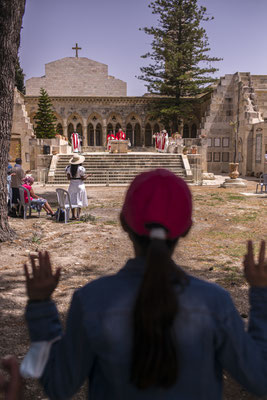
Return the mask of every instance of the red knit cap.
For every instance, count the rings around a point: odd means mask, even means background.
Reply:
[[[149,236],[149,231],[146,225],[153,224],[158,224],[167,229],[167,239],[175,239],[184,233],[192,225],[192,199],[190,190],[184,180],[178,177],[168,170],[161,169],[151,171],[142,173],[133,180],[127,192],[122,210],[122,214],[129,227],[137,234],[141,236]]]

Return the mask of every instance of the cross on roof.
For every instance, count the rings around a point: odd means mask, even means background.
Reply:
[[[77,42],[75,47],[72,47],[73,50],[76,50],[76,56],[78,59],[78,50],[81,50],[83,48],[79,47],[78,46]]]

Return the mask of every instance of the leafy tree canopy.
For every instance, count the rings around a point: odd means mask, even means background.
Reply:
[[[34,119],[36,123],[35,129],[35,133],[38,138],[54,138],[57,133],[55,127],[56,118],[52,110],[52,104],[48,94],[45,89],[41,88],[40,91],[40,95],[38,103],[38,109]]]
[[[150,65],[141,67],[141,74],[138,78],[147,82],[147,87],[149,92],[166,97],[170,97],[168,106],[168,101],[164,100],[162,107],[159,99],[155,103],[156,105],[151,113],[155,116],[162,117],[161,109],[164,110],[163,114],[171,119],[177,127],[177,119],[181,118],[186,109],[188,113],[190,109],[190,103],[187,98],[194,98],[198,95],[209,90],[208,85],[212,83],[216,80],[211,75],[218,70],[211,63],[222,60],[220,58],[212,57],[208,54],[210,50],[206,32],[202,24],[214,18],[208,16],[206,8],[198,5],[196,0],[155,0],[148,6],[152,9],[152,13],[158,15],[158,26],[154,27],[146,27],[141,30],[153,37],[151,45],[152,50],[141,57],[150,59]]]

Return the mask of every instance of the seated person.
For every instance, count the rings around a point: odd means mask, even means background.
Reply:
[[[34,178],[30,176],[27,176],[22,180],[23,182],[22,186],[29,190],[31,198],[31,206],[38,211],[41,211],[42,208],[44,208],[48,215],[54,216],[53,210],[47,201],[48,200],[39,197],[35,194],[32,187],[34,180]],[[28,199],[26,191],[24,194],[25,202],[26,203],[28,203]]]

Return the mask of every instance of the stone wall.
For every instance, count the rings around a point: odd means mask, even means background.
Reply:
[[[11,141],[10,150],[11,162],[14,163],[16,158],[18,157],[22,159],[22,165],[25,170],[30,169],[30,141],[34,134],[33,127],[31,123],[25,108],[24,100],[24,96],[15,88],[14,95],[14,102],[13,117],[11,133]]]
[[[50,63],[45,65],[45,76],[31,78],[26,81],[26,95],[39,96],[41,87],[45,89],[50,96],[127,96],[127,83],[108,75],[108,66],[104,64],[85,58],[67,57]]]
[[[144,97],[76,97],[51,97],[54,111],[57,118],[57,124],[61,124],[64,137],[69,137],[69,133],[75,130],[82,134],[83,140],[83,146],[94,146],[98,143],[96,139],[98,127],[101,131],[101,140],[98,146],[105,146],[106,142],[107,132],[109,129],[116,133],[119,125],[129,136],[131,127],[131,142],[137,146],[145,146],[145,128],[149,125],[151,132],[151,145],[152,143],[152,134],[155,126],[163,127],[155,121],[149,121],[148,111],[151,100]],[[27,110],[32,120],[38,108],[38,97],[26,96],[25,99]],[[91,126],[93,138],[93,144],[90,144],[90,126]],[[67,129],[72,126],[72,131]]]

